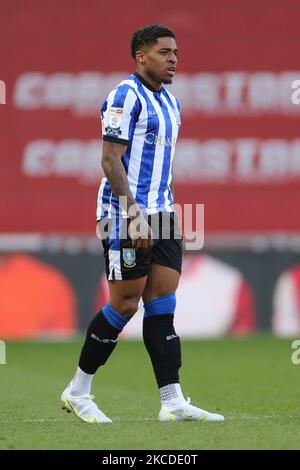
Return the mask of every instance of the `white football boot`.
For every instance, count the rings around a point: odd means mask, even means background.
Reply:
[[[63,392],[61,396],[62,409],[67,411],[69,413],[73,413],[79,418],[83,421],[87,423],[112,423],[111,419],[108,418],[97,406],[93,400],[95,396],[87,394],[77,397],[72,396],[70,393],[70,383],[67,388]]]
[[[172,399],[162,404],[161,409],[159,413],[159,420],[163,422],[178,421],[224,421],[224,416],[217,414],[211,413],[204,410],[195,406],[191,405],[190,399],[188,396],[187,400],[180,398]]]

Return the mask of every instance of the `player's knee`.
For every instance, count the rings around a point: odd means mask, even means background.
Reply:
[[[135,297],[124,297],[121,304],[120,309],[120,314],[127,320],[128,320],[137,312],[138,308],[138,299]]]
[[[144,303],[144,316],[145,318],[158,315],[165,314],[169,314],[173,315],[175,313],[176,305],[176,297],[174,293],[170,293],[161,297],[158,297],[148,302]]]

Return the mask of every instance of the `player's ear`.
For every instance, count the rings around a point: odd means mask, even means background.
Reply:
[[[137,63],[144,65],[145,63],[145,55],[143,51],[138,50],[136,53],[136,59]]]

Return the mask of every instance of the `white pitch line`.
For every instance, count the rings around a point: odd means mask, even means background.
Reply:
[[[35,423],[44,422],[54,422],[65,421],[64,419],[50,418],[47,418],[43,419],[27,419],[22,422],[31,422]]]
[[[12,420],[0,419],[0,424],[17,424],[21,422],[26,423],[41,423],[62,422],[67,422],[67,419],[63,418],[41,418],[37,419],[31,418],[21,420]],[[275,419],[280,417],[276,415],[254,416],[247,415],[239,416],[226,416],[225,414],[225,418],[224,422],[229,421],[266,420]],[[113,422],[123,423],[130,422],[159,422],[158,418],[145,417],[127,418],[117,417],[113,417]],[[294,416],[284,417],[287,418],[294,418]]]
[[[61,422],[66,421],[62,418],[63,419],[51,418],[47,418],[33,419],[27,418],[29,419],[19,420],[14,420],[4,419],[0,419],[0,424],[10,424],[27,423],[33,423],[54,422]]]
[[[255,416],[246,415],[240,416],[226,416],[225,414],[225,420],[223,421],[232,420],[236,420],[234,421],[243,420],[251,420],[274,419],[279,417],[275,415]],[[116,421],[121,422],[119,421],[127,422],[148,421],[158,421],[158,419],[156,418],[145,418],[141,417],[133,418],[128,418],[114,417],[112,421]]]
[[[279,416],[274,415],[258,416],[251,416],[246,415],[242,416],[225,416],[225,421],[228,420],[252,420],[269,419],[274,419],[278,417]]]

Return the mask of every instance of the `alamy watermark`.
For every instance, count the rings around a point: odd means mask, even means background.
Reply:
[[[297,365],[299,365],[300,363],[300,340],[298,339],[296,340],[294,340],[291,346],[291,348],[295,350],[292,354],[291,359],[292,364]]]
[[[300,104],[300,80],[294,80],[291,85],[291,88],[295,90],[292,94],[291,96],[291,100],[293,104],[297,105]]]
[[[110,214],[109,218],[104,217],[97,225],[97,235],[99,239],[104,240],[108,238],[111,240],[123,240],[129,237],[133,240],[149,238],[149,226],[152,240],[161,239],[184,239],[185,245],[185,250],[201,250],[204,245],[204,204],[174,204],[168,212],[164,207],[162,212],[149,213],[149,209],[145,208],[140,204],[134,204],[128,207],[126,196],[120,196],[118,209],[112,206],[108,207],[102,207],[103,211]],[[124,217],[128,222],[124,223]]]
[[[4,81],[0,80],[0,104],[6,104],[6,85]]]
[[[4,341],[0,340],[0,366],[2,363],[2,365],[6,364],[6,345]]]

